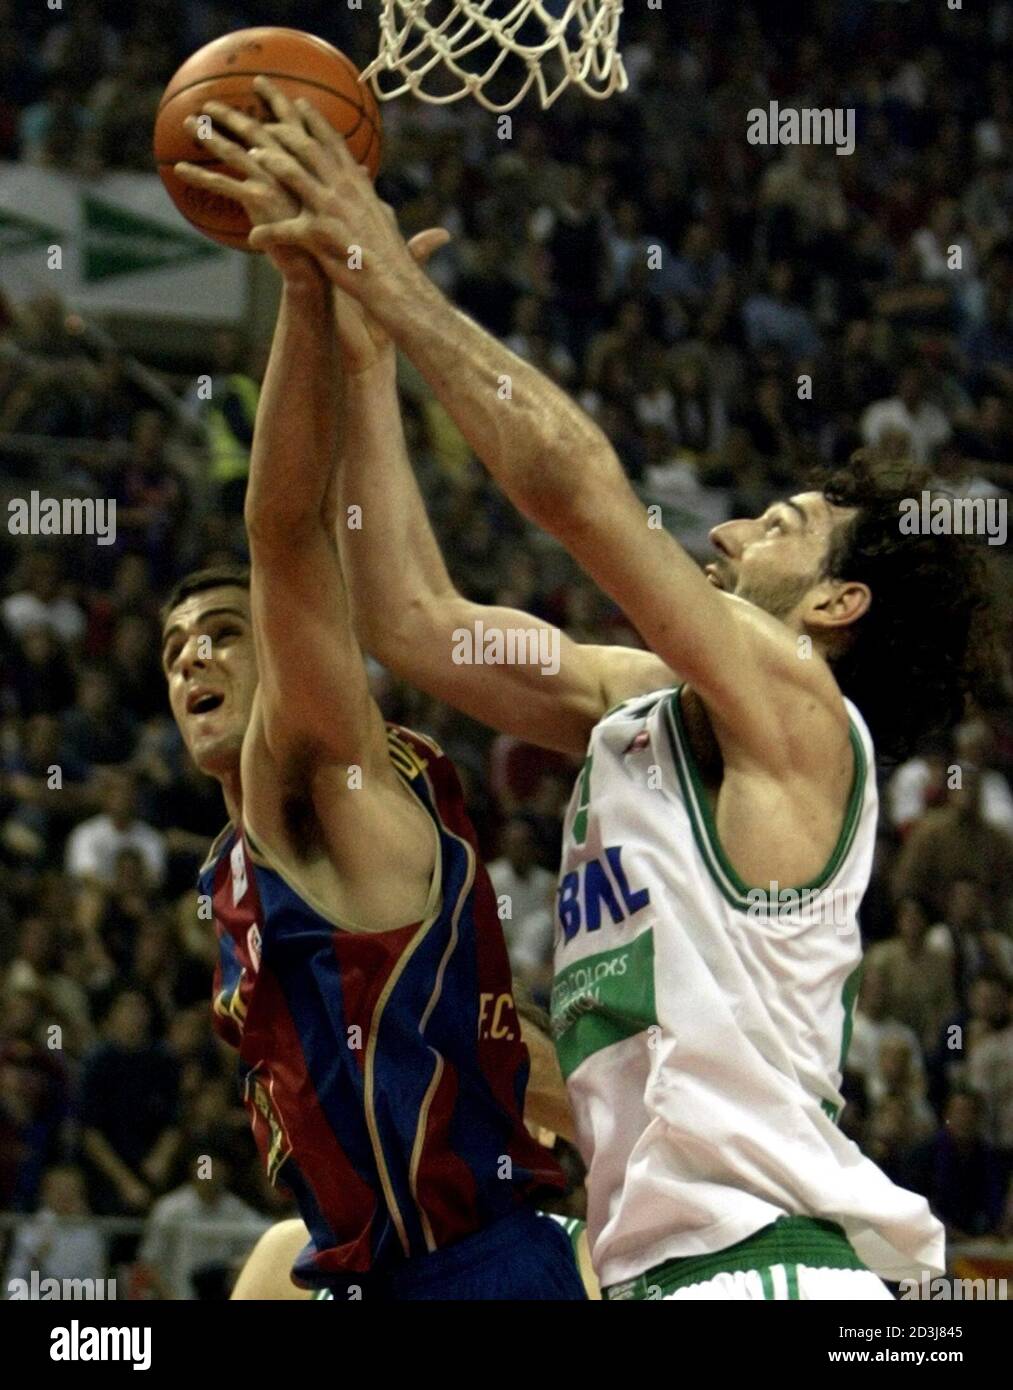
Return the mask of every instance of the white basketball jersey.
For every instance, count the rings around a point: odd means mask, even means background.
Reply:
[[[679,691],[666,690],[625,702],[598,723],[568,809],[557,907],[553,1031],[588,1172],[588,1231],[595,1269],[603,1286],[630,1279],[671,1258],[717,1252],[787,1215],[806,1215],[839,1223],[868,1267],[890,1280],[944,1269],[944,1233],[923,1199],[894,1185],[834,1124],[843,1102],[839,1090],[862,961],[856,910],[869,878],[876,830],[877,802],[872,741],[859,712],[848,702],[856,774],[842,832],[822,879],[804,889],[750,888],[740,880],[722,850],[682,722]]]

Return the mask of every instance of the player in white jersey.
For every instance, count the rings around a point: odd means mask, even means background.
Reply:
[[[876,813],[870,736],[891,757],[960,715],[976,648],[973,618],[985,599],[977,556],[966,538],[901,530],[901,501],[918,496],[921,480],[858,458],[840,475],[712,533],[718,557],[705,574],[637,499],[606,436],[561,390],[455,309],[415,263],[389,210],[325,122],[303,107],[300,126],[253,133],[253,156],[303,204],[299,217],[254,231],[255,246],[295,245],[315,254],[336,287],[341,338],[359,357],[345,397],[352,443],[345,454],[339,515],[354,505],[362,527],[338,529],[360,639],[390,669],[492,726],[552,748],[592,755],[571,808],[561,890],[555,1009],[560,1048],[589,1177],[590,1232],[596,1269],[610,1297],[886,1297],[877,1277],[912,1277],[943,1267],[943,1231],[922,1200],[893,1186],[836,1129],[842,1052],[860,947],[850,896],[865,890]],[[503,490],[529,519],[553,534],[631,619],[649,651],[579,645],[531,615],[469,603],[450,583],[413,482],[399,425],[393,343],[411,360]],[[796,907],[763,899],[771,884],[821,888]],[[843,929],[821,907],[838,891],[849,905]]]
[[[567,814],[561,872],[553,1018],[559,1054],[588,1165],[589,1224],[596,1270],[612,1297],[797,1297],[887,1296],[881,1281],[861,1270],[863,1261],[890,1276],[941,1263],[941,1232],[921,1199],[898,1189],[842,1135],[834,1123],[843,1103],[839,1089],[862,958],[856,912],[868,878],[875,842],[877,803],[871,738],[856,708],[847,702],[855,771],[839,834],[823,872],[798,892],[780,884],[745,885],[725,855],[684,717],[682,687],[623,702],[597,725]],[[818,1220],[785,1221],[798,1212]]]

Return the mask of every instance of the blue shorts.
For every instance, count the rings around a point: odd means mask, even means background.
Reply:
[[[360,1299],[364,1301],[470,1300],[586,1300],[586,1295],[569,1237],[559,1223],[528,1208],[521,1208],[457,1243],[376,1274],[361,1274],[327,1279],[334,1300]]]

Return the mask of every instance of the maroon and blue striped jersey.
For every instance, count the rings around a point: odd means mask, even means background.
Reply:
[[[198,891],[210,897],[220,953],[213,983],[216,1031],[238,1050],[243,1097],[269,1178],[292,1190],[313,1242],[295,1268],[302,1281],[325,1283],[328,1273],[376,1272],[459,1241],[520,1206],[565,1185],[552,1155],[528,1134],[522,1118],[529,1063],[513,1001],[509,968],[494,892],[481,861],[455,769],[435,743],[401,728],[388,725],[389,752],[396,771],[435,823],[439,842],[436,889],[426,919],[383,932],[354,930],[325,915],[325,904],[310,905],[243,829],[229,826],[217,840],[201,873]]]

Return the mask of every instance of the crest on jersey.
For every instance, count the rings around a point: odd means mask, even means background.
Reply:
[[[234,907],[238,904],[246,893],[248,886],[246,863],[241,839],[235,843],[230,856],[232,888],[232,899]]]
[[[261,947],[262,943],[261,936],[258,926],[255,922],[249,929],[247,936],[247,948],[254,972],[259,971],[261,960]]]

